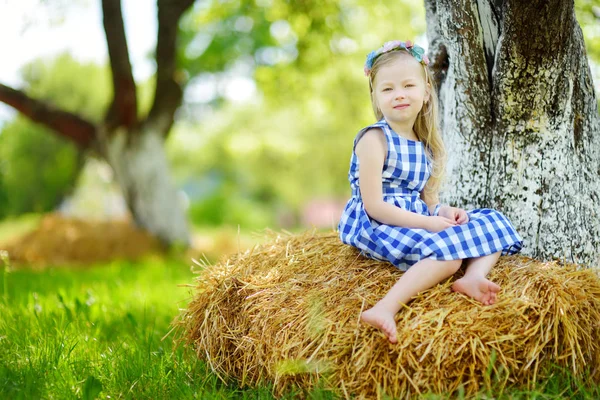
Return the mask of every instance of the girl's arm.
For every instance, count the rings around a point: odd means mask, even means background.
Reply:
[[[359,183],[361,195],[367,214],[372,218],[384,224],[412,228],[420,228],[435,231],[443,229],[442,225],[453,226],[452,222],[430,217],[404,210],[383,200],[382,181],[382,172],[387,150],[387,144],[383,132],[379,129],[370,129],[359,139],[355,151],[359,161]]]
[[[439,207],[438,214],[436,215],[444,217],[456,222],[458,224],[463,224],[468,222],[469,218],[465,210],[459,208],[453,207],[446,205],[441,205],[439,202],[439,197],[437,194],[427,193],[425,189],[421,193],[421,198],[427,205],[430,211],[430,215],[433,215],[436,206]]]
[[[424,190],[421,193],[421,198],[426,204],[430,213],[430,215],[433,215],[435,209],[438,204],[440,204],[439,197],[440,196],[436,193],[429,193],[427,190],[427,185]]]

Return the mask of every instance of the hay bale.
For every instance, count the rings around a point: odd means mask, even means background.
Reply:
[[[136,260],[151,254],[159,254],[164,250],[158,239],[146,232],[136,227],[129,220],[109,221],[89,221],[76,218],[65,217],[57,213],[49,213],[44,216],[36,229],[23,235],[8,243],[0,245],[0,247],[8,252],[12,261],[17,265],[26,264],[34,267],[41,268],[51,265],[86,265],[119,259]]]
[[[449,394],[461,389],[468,395],[486,387],[497,393],[507,387],[525,387],[547,377],[550,365],[562,366],[578,377],[588,376],[597,381],[600,374],[600,280],[596,272],[554,262],[541,262],[521,256],[502,257],[490,278],[503,287],[497,305],[485,306],[450,290],[453,278],[422,293],[396,316],[399,344],[389,344],[382,333],[359,322],[360,311],[375,304],[402,274],[392,266],[362,257],[351,247],[341,244],[335,233],[282,236],[214,266],[207,266],[198,276],[195,297],[176,323],[183,337],[222,380],[233,376],[243,387],[268,382],[273,383],[276,396],[291,386],[309,389],[319,382],[345,397],[374,398],[385,393],[398,398],[429,392]]]

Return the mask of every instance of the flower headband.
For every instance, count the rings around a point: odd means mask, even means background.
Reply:
[[[425,66],[429,64],[429,59],[424,53],[424,49],[421,47],[415,44],[414,45],[409,41],[404,42],[396,40],[397,41],[388,41],[383,46],[376,50],[372,51],[367,55],[367,59],[364,68],[365,76],[370,76],[374,61],[382,54],[401,49],[407,50],[416,59]]]

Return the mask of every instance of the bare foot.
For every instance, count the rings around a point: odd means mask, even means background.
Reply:
[[[464,277],[459,279],[453,283],[452,290],[462,293],[479,301],[485,305],[490,305],[495,303],[497,299],[497,295],[500,290],[500,286],[483,277],[468,277]]]
[[[390,342],[394,344],[397,343],[397,339],[396,335],[397,329],[396,324],[393,317],[395,316],[384,310],[381,310],[375,307],[365,311],[361,315],[361,321],[378,329],[382,331],[387,337]]]

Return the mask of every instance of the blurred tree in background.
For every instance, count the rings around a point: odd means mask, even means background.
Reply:
[[[177,76],[185,91],[182,105],[176,115],[174,127],[166,143],[168,156],[177,185],[187,193],[190,201],[189,216],[195,224],[230,224],[252,229],[280,225],[292,226],[299,222],[303,207],[312,199],[321,198],[343,201],[349,194],[347,175],[353,136],[361,127],[373,121],[366,80],[362,71],[365,54],[391,38],[409,39],[426,46],[424,4],[401,0],[360,0],[291,2],[282,0],[200,0],[180,20],[176,56]],[[54,205],[73,184],[79,164],[77,152],[66,141],[49,136],[40,128],[19,117],[4,127],[0,140],[0,207],[13,213],[46,210]],[[24,69],[27,94],[50,101],[65,110],[79,113],[94,122],[100,121],[112,95],[109,67],[78,66],[74,61],[60,57],[49,63],[46,59]],[[600,63],[599,7],[592,0],[578,0],[575,4],[590,59]],[[138,114],[142,119],[151,109],[155,82],[135,86],[138,93]],[[28,175],[41,170],[46,178]],[[19,209],[4,204],[19,203]],[[45,143],[34,150],[30,145]]]
[[[587,53],[590,60],[596,63],[596,67],[597,69],[600,62],[600,3],[596,0],[575,0],[575,10],[578,21],[582,29],[586,46]]]
[[[191,216],[195,222],[210,221],[209,214],[222,216],[211,221],[216,224],[226,222],[255,227],[296,223],[303,205],[312,198],[342,199],[348,195],[347,173],[353,137],[359,128],[372,121],[367,84],[362,70],[365,54],[391,37],[418,38],[425,31],[423,6],[406,1],[338,1],[335,7],[315,7],[294,11],[284,2],[264,2],[253,8],[246,8],[239,2],[227,9],[213,2],[216,9],[197,7],[181,24],[188,44],[184,64],[206,67],[187,88],[193,90],[195,86],[214,93],[197,101],[186,101],[183,110],[192,122],[178,125],[168,146],[174,169],[180,183],[194,179],[214,188],[211,194],[205,193],[192,203]],[[226,99],[229,85],[241,76],[253,83],[250,100],[240,101],[236,98]],[[190,56],[190,48],[201,54],[195,58]],[[392,20],[394,24],[381,24],[381,20]]]
[[[6,202],[0,209],[0,217],[12,216],[30,212],[45,212],[53,210],[74,187],[78,173],[84,162],[83,154],[73,143],[51,134],[47,128],[19,115],[4,127],[0,136],[0,154],[2,177],[1,196]],[[102,112],[109,100],[108,86],[110,81],[109,70],[94,64],[80,64],[65,53],[49,62],[45,60],[38,60],[24,67],[22,71],[22,78],[30,94],[71,112],[79,112],[87,118],[96,121],[101,119]]]

